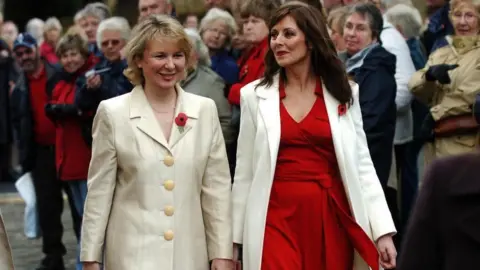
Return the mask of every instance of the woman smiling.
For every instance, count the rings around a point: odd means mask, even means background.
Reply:
[[[415,96],[429,107],[430,115],[424,123],[426,134],[431,142],[427,144],[425,154],[426,163],[430,163],[433,159],[473,152],[478,147],[478,124],[473,115],[473,108],[478,109],[478,105],[474,106],[476,97],[480,92],[480,64],[480,0],[452,0],[450,4],[451,10],[449,16],[455,30],[455,35],[447,37],[448,45],[437,50],[431,54],[425,67],[414,74],[409,83],[409,88]]]
[[[209,269],[220,270],[232,269],[232,241],[230,194],[230,176],[224,141],[215,103],[209,99],[185,92],[178,84],[184,78],[192,53],[192,46],[182,26],[174,19],[168,16],[154,15],[143,20],[134,28],[132,37],[126,48],[128,67],[125,73],[135,86],[132,92],[101,102],[94,121],[92,156],[88,178],[89,191],[86,202],[82,235],[82,251],[81,256],[85,270],[99,269],[104,257],[106,269],[123,270],[192,269],[205,270]]]

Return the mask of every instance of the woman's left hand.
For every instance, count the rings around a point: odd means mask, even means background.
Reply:
[[[232,260],[226,259],[213,259],[211,267],[211,270],[234,270],[234,265]]]
[[[396,258],[397,254],[395,246],[391,235],[384,235],[377,240],[377,246],[380,256],[380,263],[383,268],[388,269],[392,269],[396,267]]]

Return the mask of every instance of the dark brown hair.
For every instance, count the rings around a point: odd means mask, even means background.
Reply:
[[[263,19],[267,24],[274,11],[281,6],[281,0],[244,0],[240,7],[240,14],[241,18],[245,19],[252,16]]]
[[[346,104],[352,102],[352,91],[345,70],[343,63],[338,59],[335,47],[329,36],[326,26],[325,18],[318,9],[298,1],[292,1],[281,6],[274,14],[269,25],[270,30],[286,16],[291,16],[295,21],[300,30],[304,33],[307,43],[311,48],[311,63],[314,74],[321,78],[329,93],[342,104]],[[286,80],[285,72],[283,68],[279,66],[275,59],[273,52],[269,49],[265,57],[265,72],[264,77],[257,86],[271,86],[275,75],[279,73],[282,79]]]
[[[324,8],[322,3],[321,0],[299,0],[297,1],[302,2],[312,6],[316,8],[326,17],[327,17],[327,12],[325,8]],[[291,0],[286,0],[285,3],[293,1]]]
[[[72,31],[67,32],[59,41],[56,48],[56,54],[59,58],[70,50],[78,50],[78,51],[84,58],[88,58],[89,53],[88,46],[88,42],[86,38],[82,34],[78,33],[77,33],[72,30]]]

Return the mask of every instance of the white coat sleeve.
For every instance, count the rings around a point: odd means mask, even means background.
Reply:
[[[389,234],[396,234],[396,229],[391,214],[388,207],[384,193],[371,158],[364,130],[362,117],[358,95],[358,85],[354,87],[354,102],[351,109],[352,110],[357,140],[358,166],[360,185],[362,189],[363,197],[367,212],[368,217],[370,224],[374,241],[375,241],[382,236]]]

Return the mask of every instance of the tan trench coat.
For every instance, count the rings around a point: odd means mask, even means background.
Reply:
[[[216,107],[212,100],[185,92],[177,86],[178,97],[175,116],[182,112],[189,117],[183,129],[173,124],[170,140],[166,140],[141,86],[137,86],[133,92],[101,102],[94,121],[92,155],[88,178],[88,191],[83,220],[81,248],[81,261],[105,261],[105,270],[209,270],[209,260],[217,258],[232,259],[232,232],[230,199],[231,181],[224,141]],[[105,247],[104,259],[102,252]]]
[[[455,116],[473,113],[472,108],[476,95],[480,92],[480,36],[472,37],[447,37],[449,45],[435,51],[430,57],[424,69],[417,71],[412,77],[409,83],[409,88],[414,95],[430,107],[430,111],[436,122],[451,116]],[[426,145],[425,158],[427,164],[436,158],[449,156],[472,152],[478,144],[478,134],[455,136],[443,138],[436,138],[434,143]],[[429,82],[425,80],[425,74],[429,67],[437,64],[456,64],[460,66],[448,72],[452,83],[443,85],[437,82]]]
[[[12,254],[7,234],[1,213],[0,214],[0,269],[3,270],[13,270],[14,268]]]

